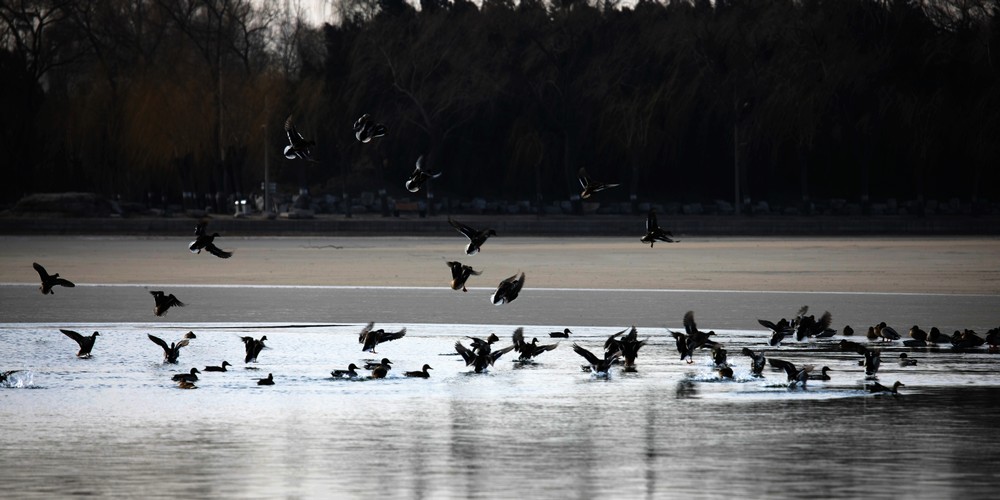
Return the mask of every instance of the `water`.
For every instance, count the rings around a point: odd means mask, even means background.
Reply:
[[[22,369],[0,389],[0,416],[3,420],[0,484],[17,499],[80,495],[255,498],[300,497],[389,498],[712,497],[991,497],[1000,442],[994,427],[1000,415],[1000,388],[996,375],[1000,357],[982,351],[966,353],[885,347],[879,378],[883,385],[902,380],[901,396],[867,394],[857,355],[833,351],[831,343],[815,342],[769,348],[768,356],[832,367],[832,380],[789,391],[781,373],[765,370],[765,381],[749,377],[749,358],[737,354],[741,347],[765,348],[764,331],[720,331],[736,372],[735,381],[720,381],[712,368],[708,351],[700,351],[691,365],[680,361],[665,328],[639,327],[651,343],[640,351],[637,374],[614,371],[607,381],[581,371],[582,359],[569,349],[573,340],[596,352],[615,328],[563,325],[526,327],[526,336],[548,344],[547,332],[570,326],[574,338],[525,367],[513,364],[509,353],[487,374],[471,374],[453,351],[454,341],[496,332],[506,345],[514,326],[491,325],[376,324],[388,330],[408,327],[406,338],[381,345],[376,356],[361,353],[356,334],[363,325],[171,324],[73,324],[80,333],[101,332],[91,359],[76,359],[77,344],[57,331],[64,324],[0,323],[0,370]],[[395,363],[385,380],[333,380],[329,371],[383,355]],[[197,334],[176,365],[162,364],[162,350],[146,338],[148,332],[173,342],[191,329]],[[224,359],[235,365],[227,373],[202,373],[196,390],[177,389],[169,375],[220,363]],[[257,364],[244,365],[242,335],[269,338]],[[418,370],[426,362],[433,367],[430,380],[402,378],[401,371]],[[919,361],[916,367],[899,367],[893,360],[904,350]],[[275,386],[259,387],[255,381],[273,372]]]

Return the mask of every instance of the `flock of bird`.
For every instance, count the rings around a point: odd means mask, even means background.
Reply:
[[[485,338],[467,337],[469,345],[456,341],[453,349],[475,373],[485,372],[507,353],[516,352],[518,363],[532,363],[535,357],[558,348],[558,343],[540,345],[537,337],[528,342],[521,327],[513,332],[510,345],[500,348],[493,346],[501,340],[494,333]],[[572,349],[587,362],[581,368],[599,377],[607,377],[617,364],[626,372],[636,371],[639,350],[649,343],[649,337],[641,339],[634,325],[608,337],[601,351],[594,353],[574,342]],[[669,331],[681,360],[692,364],[696,352],[706,349],[711,351],[712,363],[720,379],[733,379],[734,373],[723,344],[714,339],[716,332],[699,330],[692,310],[683,316],[684,332]],[[808,307],[802,307],[791,320],[783,318],[776,322],[760,319],[759,323],[771,332],[768,345],[778,348],[786,338],[794,337],[797,341],[834,336],[839,332],[831,327],[833,317],[827,311],[818,319],[808,314]],[[903,344],[908,347],[921,347],[949,342],[955,349],[969,349],[988,344],[991,352],[1000,351],[1000,328],[991,330],[984,338],[969,330],[957,331],[949,338],[933,327],[928,333],[914,325]],[[784,373],[788,386],[804,388],[809,380],[829,380],[831,368],[824,366],[816,373],[815,364],[798,366],[786,360],[765,357],[765,353],[743,348],[740,353],[750,358],[750,374],[761,378],[766,365]],[[864,368],[868,391],[896,393],[903,384],[899,381],[888,387],[875,382],[881,361],[881,351],[843,338],[836,349],[860,354],[859,365]],[[331,371],[333,379],[385,378],[393,367],[390,359],[382,359]],[[289,143],[284,150],[285,158],[312,161],[310,149],[316,142],[304,138],[296,129],[290,115],[284,124]],[[394,332],[377,329],[372,321],[358,333],[362,351],[374,354],[379,344],[405,338],[406,329]],[[230,258],[234,254],[215,245],[219,233],[208,233],[206,221],[196,225],[195,238],[187,248],[196,255],[203,250],[219,258]],[[490,237],[497,234],[493,228],[476,229],[448,217],[448,223],[469,240],[464,252],[470,256],[477,254]],[[490,298],[493,304],[502,305],[515,301],[524,286],[525,275],[522,271],[502,280]],[[171,344],[151,334],[147,337],[163,350],[163,363],[178,364],[181,350],[197,337],[192,331]],[[386,127],[365,114],[354,123],[356,139],[364,144],[387,133]],[[458,261],[447,261],[452,274],[451,289],[465,291],[467,279],[482,273]],[[673,242],[672,234],[659,227],[654,210],[647,214],[646,233],[640,240],[652,246],[656,241]],[[41,281],[41,294],[53,294],[55,286],[74,287],[73,283],[57,274],[50,275],[41,264],[32,263]],[[99,332],[86,336],[71,330],[59,330],[78,344],[77,357],[91,357]],[[427,181],[442,175],[424,170],[422,155],[405,185],[408,191],[417,192]],[[176,296],[160,291],[149,291],[154,299],[154,315],[161,316],[171,308],[186,306]],[[883,322],[867,328],[869,342],[894,342],[902,338],[894,329]],[[578,172],[583,198],[619,185],[593,181],[582,167]],[[246,364],[254,363],[266,345],[267,336],[258,339],[243,337]],[[194,389],[202,371],[192,367],[189,372],[174,374],[170,379],[182,388]],[[424,364],[420,370],[403,372],[406,377],[429,378],[430,365]],[[219,366],[205,366],[204,372],[226,372],[231,363],[223,361]],[[572,332],[567,328],[548,334],[553,338],[568,338]],[[913,366],[917,361],[902,353],[899,361],[901,366]],[[256,381],[257,385],[275,385],[273,374]],[[851,336],[854,329],[845,325],[840,335]],[[6,380],[14,371],[0,372],[0,384]],[[363,368],[371,373],[364,376],[358,371]]]

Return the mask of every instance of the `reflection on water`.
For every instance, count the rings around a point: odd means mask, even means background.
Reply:
[[[824,344],[791,345],[767,352],[771,356],[831,366],[834,379],[789,391],[782,374],[765,370],[765,381],[749,378],[749,358],[731,355],[737,381],[719,381],[705,351],[690,365],[679,361],[666,330],[639,329],[653,340],[640,353],[637,373],[615,373],[606,381],[580,371],[581,359],[565,345],[538,358],[538,363],[516,369],[503,357],[489,374],[473,375],[450,351],[458,336],[497,333],[506,341],[513,327],[429,325],[379,325],[387,329],[408,326],[407,338],[379,346],[378,356],[362,355],[355,336],[361,325],[282,328],[248,325],[196,330],[198,338],[182,350],[179,365],[162,365],[162,350],[145,337],[150,332],[167,340],[181,337],[192,325],[77,325],[80,330],[101,331],[92,359],[75,359],[76,345],[51,325],[0,325],[0,370],[22,369],[0,388],[0,416],[3,420],[0,484],[18,498],[81,495],[204,497],[494,498],[499,497],[649,498],[766,497],[985,497],[993,495],[1000,393],[995,377],[1000,358],[981,353],[910,352],[921,360],[915,368],[883,364],[881,382],[904,381],[902,396],[872,396],[862,389],[864,374],[855,355],[833,351]],[[396,364],[388,380],[332,380],[329,371],[366,358],[387,356]],[[228,373],[202,373],[198,390],[177,390],[169,375],[220,363],[224,358],[235,365]],[[253,371],[243,364],[241,334],[270,339]],[[731,354],[744,346],[765,347],[761,332],[721,332]],[[571,327],[579,344],[597,350],[612,329]],[[402,371],[419,369],[424,362],[434,367],[429,380],[402,378]],[[274,372],[276,386],[258,387],[254,380]],[[528,327],[525,335],[545,335],[549,327]],[[885,348],[886,359],[900,349]]]

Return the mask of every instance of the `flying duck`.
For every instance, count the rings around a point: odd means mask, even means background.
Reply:
[[[374,322],[370,322],[367,326],[363,328],[359,336],[359,343],[363,343],[363,352],[369,352],[376,354],[375,349],[378,344],[399,339],[405,336],[406,332],[406,327],[397,332],[385,332],[384,329],[373,330]]]
[[[404,377],[419,378],[429,378],[428,370],[434,369],[425,363],[420,371],[408,371],[404,372]]]
[[[185,338],[175,343],[172,343],[168,346],[166,342],[160,338],[152,335],[153,334],[147,334],[148,338],[163,349],[164,353],[164,362],[175,364],[178,362],[179,353],[181,348],[187,346],[189,343],[189,339]]]
[[[673,236],[671,232],[664,230],[658,226],[655,210],[651,208],[648,213],[646,224],[646,234],[639,240],[645,243],[649,243],[651,248],[657,240],[670,243],[675,241],[670,238]]]
[[[694,317],[693,311],[687,311],[683,318],[683,323],[686,333],[670,332],[674,337],[677,344],[677,348],[681,355],[681,360],[687,357],[689,363],[693,363],[692,357],[695,349],[707,347],[714,347],[716,343],[708,338],[715,335],[714,331],[705,332],[698,330]]]
[[[767,360],[763,352],[757,353],[745,347],[741,351],[742,354],[751,357],[751,372],[753,376],[759,378],[763,376],[762,373]]]
[[[292,115],[289,115],[284,122],[284,127],[289,143],[284,149],[283,153],[286,158],[290,160],[299,159],[310,161],[316,161],[311,158],[310,147],[315,145],[314,141],[305,139],[296,129],[292,121]]]
[[[466,248],[466,254],[473,255],[479,252],[481,247],[487,240],[491,236],[496,236],[496,231],[491,228],[479,231],[469,226],[454,220],[449,217],[448,220],[449,224],[469,239],[469,243]]]
[[[75,287],[75,284],[63,278],[57,273],[53,275],[49,275],[46,271],[44,267],[37,263],[31,264],[38,274],[41,280],[40,290],[43,295],[54,294],[53,287],[57,285],[67,287]]]
[[[353,128],[357,140],[363,143],[368,143],[374,138],[380,137],[384,136],[387,132],[385,125],[373,122],[369,114],[364,114],[355,121]]]
[[[257,385],[274,385],[273,374],[269,373],[267,377],[267,378],[258,379],[257,381]]]
[[[525,279],[525,275],[522,271],[519,278],[517,274],[501,281],[491,298],[491,302],[495,305],[500,305],[509,303],[516,299],[524,284]]]
[[[569,328],[565,328],[562,332],[557,332],[559,331],[549,333],[550,338],[568,338],[572,332]]]
[[[202,373],[196,368],[191,368],[190,373],[181,373],[173,375],[172,380],[176,382],[185,381],[190,382],[194,382],[198,380],[198,373]]]
[[[149,293],[154,297],[155,303],[153,311],[155,316],[161,316],[166,313],[169,308],[174,307],[182,307],[186,305],[177,299],[173,294],[165,295],[163,291],[150,291]]]
[[[887,387],[882,385],[877,382],[874,382],[867,386],[868,391],[871,393],[885,393],[898,394],[898,387],[903,387],[906,385],[897,380],[891,387]]]
[[[782,318],[776,323],[762,319],[757,319],[758,323],[767,328],[772,332],[771,336],[769,340],[769,345],[778,347],[785,337],[795,332],[795,328],[791,326],[786,318]]]
[[[418,192],[422,186],[427,180],[436,178],[440,176],[442,172],[431,173],[422,169],[424,156],[422,155],[417,159],[415,169],[405,184],[406,189],[411,192]]]
[[[544,352],[553,350],[558,347],[558,343],[545,345],[538,345],[538,339],[534,337],[531,343],[525,341],[523,333],[523,328],[519,327],[514,332],[512,336],[512,341],[514,346],[514,350],[519,353],[518,361],[526,362]]]
[[[61,332],[78,343],[79,347],[77,357],[83,358],[87,358],[91,357],[91,351],[96,341],[96,337],[100,335],[96,330],[91,336],[84,336],[75,331],[64,329],[60,329]]]
[[[245,363],[256,362],[259,354],[266,346],[263,342],[268,339],[264,334],[259,340],[248,336],[241,337],[241,341],[245,343]]]
[[[233,366],[227,361],[223,361],[220,366],[206,366],[203,371],[208,372],[227,372],[226,366]]]
[[[513,350],[515,346],[511,345],[495,351],[492,350],[490,344],[481,345],[480,348],[474,351],[462,345],[460,341],[456,341],[455,346],[456,351],[461,355],[467,366],[473,366],[476,373],[481,373],[489,369],[489,367],[494,365],[495,361],[505,354]]]
[[[457,261],[450,261],[446,264],[450,267],[453,279],[452,278],[451,287],[454,291],[460,289],[464,292],[468,292],[465,285],[469,277],[473,275],[481,275],[482,271],[475,271],[471,266],[465,265]]]
[[[590,371],[597,376],[607,377],[611,367],[621,356],[621,351],[605,351],[603,359],[598,357],[590,351],[574,343],[573,348],[574,352],[586,359],[590,366]]]
[[[616,183],[603,183],[592,181],[587,174],[585,168],[580,168],[578,172],[578,179],[583,189],[580,196],[584,199],[588,198],[594,193],[618,186],[620,185]]]
[[[351,363],[346,370],[342,370],[338,369],[331,372],[331,376],[334,378],[357,378],[358,376],[357,369],[359,368],[353,363]]]
[[[646,344],[648,339],[640,341],[637,336],[637,330],[634,325],[630,329],[626,329],[609,336],[605,343],[605,352],[613,352],[618,351],[624,359],[624,371],[629,372],[636,372],[635,363],[639,350]],[[627,330],[628,334],[623,335]]]
[[[206,230],[207,222],[202,221],[197,224],[195,232],[196,240],[189,244],[189,249],[192,253],[199,254],[203,249],[216,256],[222,258],[228,258],[232,256],[233,252],[223,250],[214,245],[214,239],[220,235],[217,233],[208,234]]]

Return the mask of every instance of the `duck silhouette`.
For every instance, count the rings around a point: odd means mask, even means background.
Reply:
[[[75,341],[79,344],[79,349],[76,355],[81,358],[87,358],[91,357],[91,352],[96,341],[96,337],[100,335],[96,330],[91,336],[84,336],[74,330],[60,329],[61,332]]]
[[[198,379],[198,373],[202,373],[196,368],[191,368],[189,373],[181,373],[173,375],[172,380],[176,382],[184,381],[191,382],[196,382]]]
[[[342,370],[338,369],[331,372],[331,376],[334,378],[357,378],[358,376],[357,370],[358,366],[353,363],[350,363],[346,370]]]
[[[549,334],[550,338],[568,338],[572,332],[569,328],[566,328],[562,331],[550,332]]]
[[[646,228],[646,234],[639,240],[645,243],[649,243],[651,248],[653,247],[655,241],[661,241],[669,243],[676,242],[671,237],[673,236],[671,232],[664,230],[658,226],[656,214],[654,209],[650,209],[647,215]]]
[[[449,217],[448,220],[449,224],[469,239],[469,243],[466,248],[466,254],[473,255],[479,252],[482,246],[490,236],[496,236],[496,231],[490,228],[480,231],[469,226],[454,220]]]
[[[286,158],[290,160],[299,159],[316,162],[311,157],[310,147],[315,145],[314,141],[305,139],[297,130],[292,120],[292,115],[289,115],[284,122],[284,127],[289,143],[284,149],[283,153]]]
[[[375,349],[377,345],[384,342],[393,341],[402,338],[406,335],[406,327],[397,332],[386,332],[382,329],[374,330],[374,322],[371,322],[363,328],[359,336],[359,343],[363,343],[363,352],[369,352],[376,354]]]
[[[258,379],[257,381],[257,385],[274,385],[273,374],[271,373],[270,372],[266,378]]]
[[[617,183],[608,183],[596,182],[591,179],[584,168],[580,168],[578,172],[578,179],[583,189],[580,196],[584,199],[588,198],[594,193],[602,191],[611,188],[619,186]]]
[[[189,339],[185,338],[177,342],[168,345],[164,340],[151,334],[147,334],[148,338],[163,349],[164,353],[164,362],[167,363],[177,364],[181,348],[187,346],[189,343]]]
[[[404,372],[404,377],[417,378],[429,378],[429,374],[428,370],[434,369],[427,364],[424,364],[421,370],[417,371],[408,371]]]
[[[906,386],[902,382],[896,381],[891,387],[887,387],[877,382],[873,382],[867,386],[867,390],[871,393],[890,393],[894,395],[898,394],[898,388]]]
[[[431,173],[423,169],[423,163],[424,157],[422,154],[416,161],[415,169],[411,174],[405,184],[406,189],[411,192],[418,192],[425,182],[430,179],[438,178],[441,174],[441,172]]]
[[[368,143],[374,138],[382,137],[387,134],[387,129],[384,124],[374,122],[369,114],[365,113],[354,122],[353,129],[357,140],[363,143]]]
[[[53,288],[54,286],[75,287],[75,284],[64,278],[60,277],[59,272],[53,275],[49,275],[43,266],[37,263],[33,263],[32,265],[40,277],[41,283],[39,289],[43,295],[54,294]]]
[[[524,284],[525,278],[523,271],[519,276],[516,274],[502,281],[498,286],[491,298],[491,302],[495,305],[500,305],[509,303],[517,298]]]
[[[227,372],[227,366],[233,366],[227,361],[223,361],[220,366],[206,366],[203,371],[208,372]]]
[[[267,347],[264,343],[267,339],[266,335],[263,335],[259,340],[249,336],[243,336],[241,339],[245,346],[245,363],[256,362],[259,355],[262,350]]]
[[[461,355],[467,366],[473,366],[475,373],[482,373],[490,367],[494,365],[495,361],[505,354],[513,350],[515,346],[511,345],[498,350],[492,350],[490,344],[480,344],[479,348],[475,350],[471,350],[460,343],[460,341],[456,341],[455,346],[456,351]]]
[[[366,368],[371,365],[370,371],[371,369],[371,378],[380,379],[385,378],[391,368],[391,363],[387,358],[383,358],[382,362],[376,365],[366,364]]]
[[[450,261],[446,263],[451,268],[452,278],[451,287],[453,290],[457,290],[461,289],[463,292],[467,292],[466,283],[469,277],[474,275],[478,276],[483,272],[474,270],[471,266],[465,265],[457,261]]]
[[[607,377],[611,367],[621,356],[621,351],[605,351],[602,359],[590,351],[574,343],[572,347],[575,353],[583,357],[589,364],[590,372],[598,376]]]
[[[207,222],[203,221],[197,224],[195,232],[196,240],[189,244],[189,250],[193,253],[200,254],[201,250],[205,250],[211,254],[221,258],[230,258],[234,253],[230,251],[223,251],[214,244],[214,238],[221,236],[217,233],[208,234],[206,230]]]
[[[639,340],[637,336],[637,329],[634,325],[630,328],[627,328],[612,335],[607,339],[604,346],[605,352],[620,352],[621,356],[624,360],[624,371],[629,372],[636,372],[635,361],[641,348],[646,345],[647,340]]]
[[[153,311],[155,316],[161,316],[167,312],[172,307],[183,307],[186,305],[176,298],[173,294],[167,295],[162,291],[150,291],[149,293],[154,297],[155,305]]]
[[[542,353],[553,350],[558,347],[558,343],[554,344],[538,345],[538,339],[534,337],[530,343],[525,341],[523,327],[519,327],[514,332],[512,336],[512,342],[514,346],[514,351],[519,353],[518,361],[526,362],[531,360]]]
[[[767,360],[763,352],[757,353],[745,347],[741,351],[742,354],[751,358],[751,375],[758,378],[763,377],[762,373]]]

